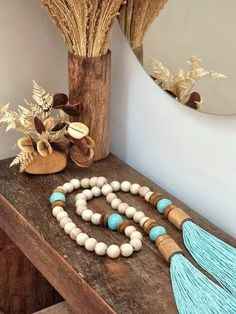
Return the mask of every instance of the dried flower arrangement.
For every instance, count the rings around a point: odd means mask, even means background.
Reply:
[[[118,20],[122,30],[129,42],[132,48],[141,62],[143,62],[142,49],[143,41],[146,34],[149,28],[155,19],[163,8],[167,0],[127,0],[125,4],[121,7],[120,14],[118,17]]]
[[[6,131],[13,130],[25,134],[19,139],[17,144],[21,151],[12,162],[10,166],[20,164],[20,172],[26,172],[35,174],[42,173],[52,173],[60,171],[64,169],[66,165],[66,154],[68,150],[68,145],[70,141],[75,144],[69,151],[71,155],[75,150],[77,153],[77,158],[72,158],[79,166],[89,166],[92,162],[94,151],[94,141],[88,136],[89,130],[84,124],[80,123],[76,131],[86,130],[86,132],[81,131],[75,140],[70,134],[69,128],[71,124],[67,115],[77,115],[77,108],[68,104],[68,97],[64,94],[56,94],[54,97],[50,95],[33,80],[33,96],[34,104],[25,100],[25,106],[18,106],[18,111],[13,111],[9,110],[9,104],[5,105],[0,105],[0,124],[7,124]],[[57,113],[52,114],[53,109],[59,109]]]
[[[200,79],[206,78],[219,79],[226,78],[226,76],[220,73],[213,72],[212,70],[205,70],[202,66],[202,60],[196,56],[192,56],[187,62],[187,70],[180,70],[176,73],[171,73],[161,62],[156,60],[152,60],[152,76],[159,86],[166,91],[171,95],[182,103],[194,109],[199,109],[202,104],[202,100],[200,94],[192,91],[196,84]]]
[[[95,141],[95,153],[94,160],[99,160],[107,157],[109,153],[109,114],[110,92],[111,60],[111,55],[109,49],[110,36],[114,19],[119,13],[120,6],[125,2],[123,0],[41,0],[43,6],[49,13],[54,23],[61,33],[69,52],[68,56],[69,82],[69,98],[72,105],[80,105],[79,117],[73,116],[73,122],[79,120],[89,126],[91,136]]]
[[[69,49],[73,54],[81,56],[94,57],[105,55],[108,50],[111,31],[113,22],[115,17],[118,13],[120,7],[124,0],[82,0],[78,1],[74,0],[42,0],[43,7],[45,7],[51,15],[53,21],[62,34],[66,44]]]

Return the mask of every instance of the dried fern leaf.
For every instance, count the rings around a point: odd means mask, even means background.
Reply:
[[[43,113],[43,114],[46,118],[50,113],[52,109],[53,97],[46,93],[44,89],[38,85],[34,80],[33,83],[33,96],[32,96],[36,103],[35,111],[36,115],[38,113]]]

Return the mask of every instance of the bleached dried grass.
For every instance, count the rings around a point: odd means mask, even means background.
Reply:
[[[163,8],[167,0],[127,0],[125,4],[121,7],[120,14],[118,18],[119,23],[132,48],[135,49],[140,47],[143,43],[144,38],[149,28],[155,19]]]
[[[41,0],[43,6],[47,9],[51,16],[54,23],[60,31],[69,50],[76,55],[91,57],[95,57],[105,55],[109,48],[109,43],[112,26],[114,19],[119,13],[120,6],[124,3],[124,0]]]

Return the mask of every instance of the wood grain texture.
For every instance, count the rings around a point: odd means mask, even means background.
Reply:
[[[52,215],[48,199],[52,191],[56,186],[76,177],[106,176],[110,180],[128,180],[149,186],[154,191],[158,190],[193,217],[196,222],[233,246],[236,242],[222,231],[188,208],[182,203],[112,155],[106,159],[96,163],[87,169],[78,169],[73,163],[69,163],[65,171],[57,175],[43,176],[33,176],[17,173],[17,169],[8,167],[10,160],[0,161],[0,192],[3,196],[0,201],[0,226],[19,247],[23,252],[66,300],[75,313],[106,313],[155,313],[171,314],[177,312],[172,292],[169,274],[169,266],[157,251],[155,245],[145,235],[142,251],[127,259],[121,257],[116,260],[97,256],[80,247],[67,236],[66,236],[56,220]],[[74,192],[68,199],[68,209],[69,214],[79,227],[90,235],[109,244],[114,243],[121,244],[126,237],[118,233],[85,223],[74,213]],[[150,218],[154,218],[167,229],[169,235],[174,238],[184,252],[189,257],[181,242],[181,233],[140,197],[123,193],[118,193],[121,199],[146,213]],[[93,210],[108,212],[112,211],[103,197],[90,201],[89,205]]]
[[[73,314],[72,310],[70,308],[66,302],[61,302],[59,303],[54,305],[47,308],[41,310],[34,313],[32,314]]]
[[[62,299],[55,290],[31,263],[11,241],[1,229],[0,232],[0,271],[1,269],[0,278],[0,313],[13,314],[30,314],[35,311],[49,306],[61,300]]]
[[[111,73],[111,54],[109,51],[106,55],[99,57],[84,57],[76,56],[69,52],[68,60],[69,76],[69,96],[70,104],[80,104],[80,113],[78,117],[73,117],[73,121],[78,121],[82,122],[88,126],[90,130],[89,134],[95,142],[95,160],[100,160],[106,158],[110,151],[110,129],[109,125],[110,121],[110,95]]]

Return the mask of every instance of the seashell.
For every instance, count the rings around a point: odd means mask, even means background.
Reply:
[[[89,131],[88,127],[84,124],[79,122],[73,122],[69,124],[68,130],[68,134],[73,138],[77,139],[81,139],[86,136],[88,135]]]
[[[17,143],[19,148],[24,152],[26,153],[30,153],[34,152],[34,149],[32,141],[30,137],[23,137],[25,138],[20,138]]]
[[[52,153],[52,148],[50,144],[47,140],[41,140],[37,142],[37,150],[39,154],[43,157],[47,157],[48,155]]]

